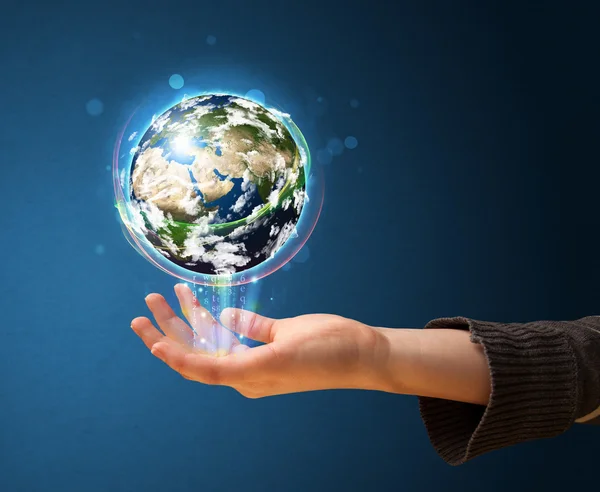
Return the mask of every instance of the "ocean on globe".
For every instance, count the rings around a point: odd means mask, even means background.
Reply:
[[[211,275],[229,275],[247,270],[272,258],[294,233],[304,205],[306,196],[305,169],[308,151],[293,138],[280,113],[242,97],[223,94],[210,94],[187,99],[169,109],[155,119],[132,152],[133,157],[129,179],[130,191],[129,201],[136,227],[159,253],[176,265],[191,271]]]

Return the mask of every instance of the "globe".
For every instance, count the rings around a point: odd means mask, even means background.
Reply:
[[[254,267],[273,257],[294,233],[302,211],[306,196],[305,167],[308,151],[294,139],[281,114],[246,98],[227,94],[207,94],[187,99],[170,108],[154,120],[132,152],[133,156],[129,178],[130,204],[136,224],[153,248],[174,264],[194,272],[211,275],[231,275]]]

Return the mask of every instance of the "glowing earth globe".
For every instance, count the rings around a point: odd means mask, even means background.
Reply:
[[[155,119],[134,149],[130,177],[130,203],[140,230],[153,247],[171,262],[194,272],[213,275],[226,275],[247,270],[272,258],[294,232],[305,202],[305,166],[308,151],[295,140],[278,112],[241,97],[222,94],[210,94],[187,99],[169,109]]]

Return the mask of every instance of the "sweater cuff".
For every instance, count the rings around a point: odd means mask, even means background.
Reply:
[[[433,320],[424,328],[445,328],[470,330],[472,342],[482,344],[491,375],[491,396],[487,407],[471,404],[426,397],[419,397],[420,411],[432,444],[440,456],[451,465],[459,465],[475,457],[490,451],[522,442],[541,438],[552,437],[562,433],[572,425],[576,410],[576,362],[573,351],[565,335],[548,323],[505,324],[485,322],[458,317]]]

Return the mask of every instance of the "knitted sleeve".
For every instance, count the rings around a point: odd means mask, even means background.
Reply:
[[[458,465],[484,453],[525,441],[556,436],[567,430],[574,422],[600,425],[600,316],[593,316],[570,322],[544,321],[510,324],[479,321],[460,317],[435,319],[424,328],[449,328],[469,330],[472,342],[482,344],[491,375],[491,396],[488,407],[427,397],[419,398],[420,412],[433,445],[442,458],[452,465]]]

